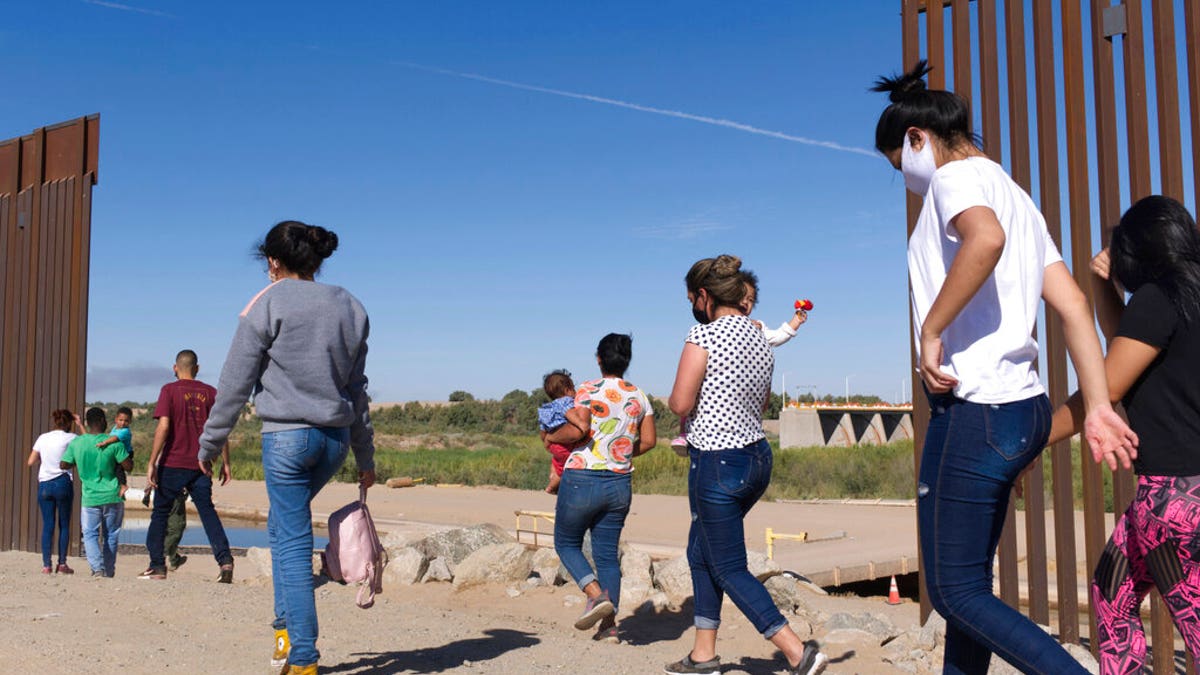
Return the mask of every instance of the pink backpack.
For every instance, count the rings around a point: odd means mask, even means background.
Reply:
[[[366,488],[360,486],[359,500],[347,505],[333,513],[328,519],[329,542],[322,556],[324,573],[334,581],[359,584],[356,602],[359,607],[368,608],[373,605],[375,593],[382,592],[382,574],[387,561],[387,554],[381,543],[366,504]]]

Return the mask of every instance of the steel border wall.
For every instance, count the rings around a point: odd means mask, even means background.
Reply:
[[[100,116],[92,115],[35,130],[30,134],[0,142],[0,308],[0,477],[0,550],[38,551],[40,546],[39,514],[36,500],[37,476],[25,463],[37,435],[50,429],[49,412],[66,407],[81,415],[85,392],[91,203],[92,187],[96,184]],[[73,552],[79,540],[78,508],[72,511]]]

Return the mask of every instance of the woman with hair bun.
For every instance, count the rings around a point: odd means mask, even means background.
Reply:
[[[259,256],[266,260],[270,285],[256,295],[241,313],[233,341],[220,376],[217,396],[200,440],[199,460],[208,468],[223,446],[252,392],[257,413],[263,420],[262,458],[269,505],[268,526],[273,568],[275,649],[270,664],[275,673],[315,675],[319,656],[316,646],[318,628],[312,578],[313,535],[310,502],[341,466],[352,447],[361,487],[369,488],[375,481],[373,431],[369,416],[365,366],[369,320],[363,305],[345,289],[313,281],[322,264],[338,247],[337,235],[321,227],[286,220],[272,227],[259,247]]]
[[[78,421],[70,410],[59,409],[52,412],[51,419],[54,429],[39,436],[35,442],[27,461],[27,467],[39,465],[37,499],[42,518],[41,550],[43,561],[42,574],[73,574],[74,570],[67,564],[70,524],[70,514],[74,499],[74,485],[71,470],[60,468],[60,461],[69,443],[77,437],[71,431],[73,424],[78,425]],[[58,530],[57,547],[57,567],[52,567],[52,554],[54,550],[54,533],[56,522]]]
[[[790,675],[815,675],[823,670],[828,660],[813,643],[804,644],[792,629],[761,582],[748,571],[743,518],[768,488],[773,464],[772,452],[762,428],[762,414],[768,403],[774,363],[773,353],[762,330],[746,316],[753,276],[742,270],[739,257],[723,255],[696,261],[685,277],[688,300],[697,323],[687,336],[669,402],[670,410],[689,421],[686,430],[689,459],[688,494],[692,517],[687,550],[694,593],[694,647],[685,657],[663,669],[669,675],[719,674],[721,661],[715,650],[723,597],[727,594],[760,633],[784,653]]]
[[[1110,341],[1105,363],[1110,399],[1123,401],[1131,424],[1141,440],[1134,468],[1138,476],[1137,494],[1117,523],[1092,575],[1091,600],[1096,611],[1100,672],[1105,675],[1141,672],[1145,665],[1146,641],[1139,609],[1149,589],[1157,586],[1192,657],[1200,660],[1200,384],[1195,374],[1200,363],[1200,233],[1184,205],[1166,196],[1149,196],[1132,205],[1113,232],[1110,247],[1096,255],[1091,265],[1100,327]],[[1050,438],[1053,443],[1077,433],[1081,415],[1078,393],[1055,411]],[[1127,306],[1123,301],[1125,291],[1132,293]]]
[[[1030,196],[978,147],[967,102],[952,92],[926,89],[923,77],[930,70],[923,60],[909,73],[879,80],[873,90],[887,92],[891,102],[877,121],[876,147],[904,177],[905,186],[924,201],[908,246],[912,315],[920,373],[932,410],[922,455],[918,487],[919,539],[930,602],[946,620],[945,673],[986,673],[993,652],[1024,673],[1086,673],[1050,635],[992,594],[993,562],[1012,486],[1024,469],[1042,453],[1050,430],[1051,408],[1036,369],[1038,345],[1031,335],[1041,298],[1059,314],[1081,389],[1084,433],[1099,461],[1127,466],[1136,455],[1137,437],[1113,410],[1109,400],[1102,355],[1088,302],[1072,278]]]

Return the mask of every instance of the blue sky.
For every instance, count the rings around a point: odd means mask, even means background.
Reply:
[[[909,376],[903,180],[883,160],[869,154],[884,97],[866,90],[876,76],[901,66],[898,3],[695,2],[559,3],[404,2],[367,4],[46,0],[9,5],[0,37],[6,56],[0,88],[23,92],[0,107],[0,138],[91,112],[101,113],[100,175],[94,201],[88,399],[153,399],[180,347],[199,352],[203,377],[215,382],[242,306],[267,282],[263,265],[250,256],[255,244],[276,220],[294,218],[330,227],[343,241],[320,280],[347,287],[367,305],[373,324],[368,371],[375,400],[441,399],[458,388],[486,398],[540,386],[542,372],[565,366],[582,378],[595,375],[594,346],[610,330],[634,334],[634,359],[628,377],[654,395],[667,395],[690,316],[681,279],[693,260],[725,252],[739,254],[762,280],[758,318],[775,325],[788,317],[793,299],[808,296],[817,305],[801,335],[777,351],[776,388],[785,372],[790,393],[855,391],[893,398]],[[844,146],[840,149],[564,93],[692,115]]]

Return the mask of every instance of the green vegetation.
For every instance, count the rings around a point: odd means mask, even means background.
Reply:
[[[429,482],[493,485],[523,489],[542,489],[546,484],[550,459],[536,435],[536,406],[546,399],[540,390],[527,394],[516,389],[499,401],[467,400],[453,405],[435,406],[414,403],[378,410],[372,415],[377,435],[376,471],[380,481],[397,476],[423,477]],[[768,499],[836,498],[911,498],[913,494],[911,442],[887,446],[847,448],[805,448],[776,451],[774,473]],[[660,401],[653,401],[662,438],[654,451],[635,460],[634,489],[641,493],[686,495],[687,461],[671,452],[666,439],[677,430],[678,421]],[[262,423],[248,414],[237,424],[230,440],[234,477],[262,480],[260,435]],[[144,474],[155,427],[150,405],[134,405],[135,472]],[[354,462],[349,460],[337,478],[348,482],[355,479]],[[114,418],[116,404],[102,404]]]
[[[423,477],[429,482],[493,485],[522,489],[541,489],[546,484],[549,460],[536,435],[536,407],[547,399],[543,392],[514,390],[498,401],[481,401],[470,398],[456,404],[428,405],[413,403],[376,410],[372,415],[377,435],[377,473],[380,481],[397,476]],[[767,499],[848,498],[906,499],[914,496],[911,441],[882,446],[789,448],[775,453],[774,473]],[[635,460],[634,490],[641,493],[686,495],[687,461],[675,455],[667,444],[678,428],[678,420],[659,400],[653,400],[660,437],[658,448]],[[260,422],[247,411],[231,435],[231,455],[236,478],[262,480]],[[144,473],[153,437],[152,404],[125,404],[134,409],[135,472]],[[1083,508],[1083,488],[1080,473],[1081,460],[1078,443],[1071,452],[1075,508]],[[1046,504],[1052,501],[1052,462],[1048,452],[1044,456]],[[1111,472],[1103,470],[1105,509],[1112,511]],[[351,482],[356,476],[353,461],[348,461],[337,479]],[[107,409],[110,421],[115,417],[116,404],[99,404]]]

